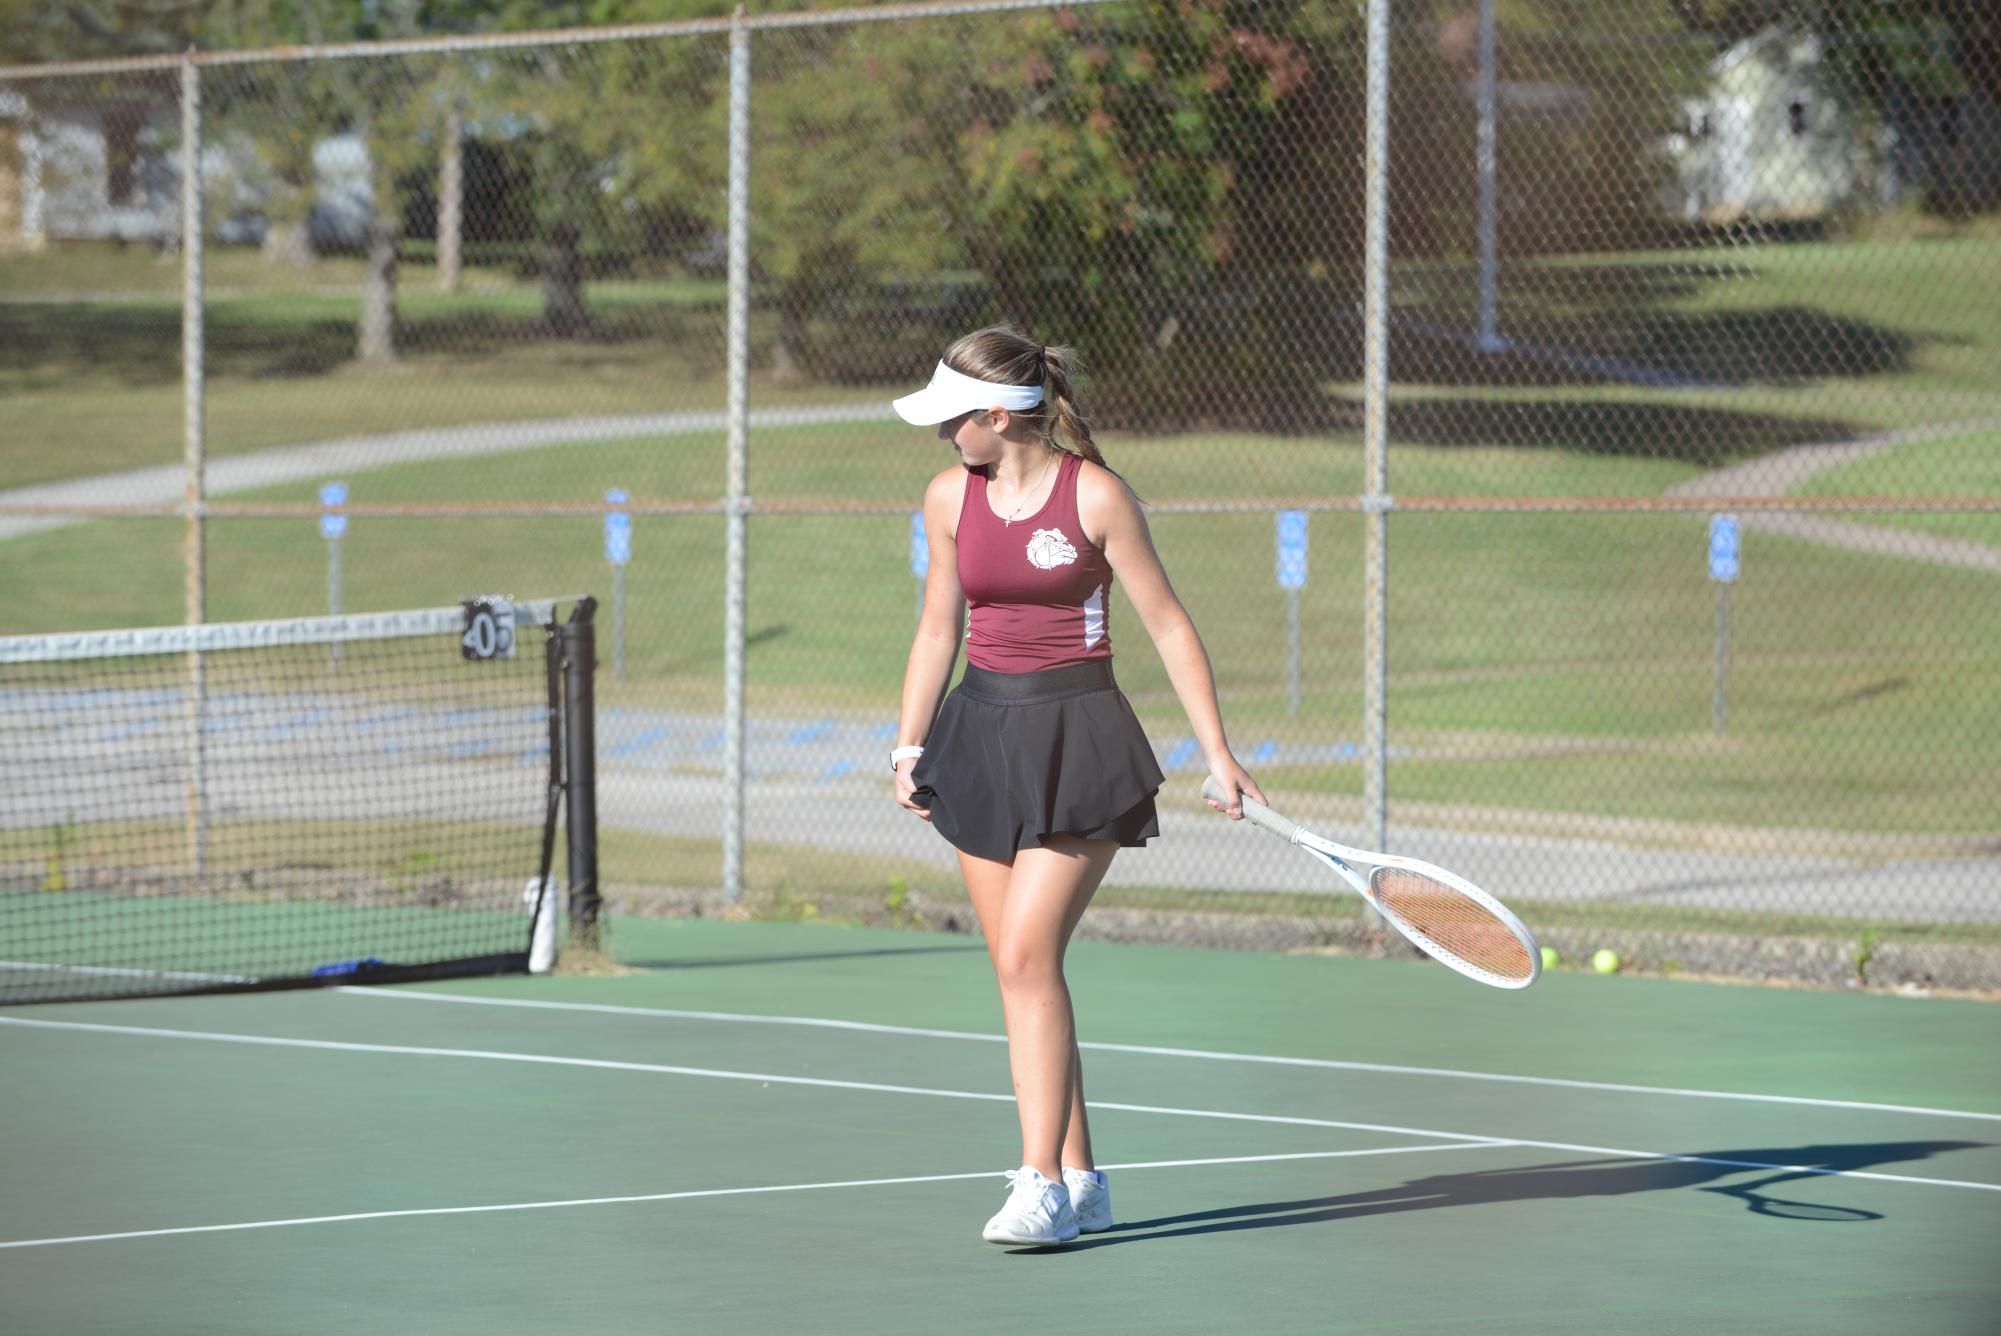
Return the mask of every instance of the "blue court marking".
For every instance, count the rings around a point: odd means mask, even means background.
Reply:
[[[545,741],[540,743],[534,748],[521,754],[520,761],[524,765],[537,764],[546,760],[548,753],[548,745]]]
[[[876,727],[871,734],[872,740],[881,740],[893,738],[898,730],[898,722],[890,721]]]
[[[857,763],[850,759],[843,759],[828,767],[821,775],[818,782],[826,783],[852,772],[857,768]]]
[[[701,750],[711,750],[722,745],[725,739],[725,734],[724,730],[718,730],[700,743]]]
[[[72,693],[73,703],[66,703],[62,708],[97,707],[144,708],[166,706],[184,708],[184,693],[177,689],[128,690],[124,689],[94,689]],[[150,714],[111,727],[97,735],[99,741],[114,741],[153,732],[167,726],[165,721]]]
[[[1277,753],[1277,741],[1267,738],[1256,745],[1249,758],[1251,764],[1259,764],[1271,759]]]
[[[106,730],[98,735],[98,741],[115,741],[156,731],[164,726],[163,721],[154,717],[146,717]]]
[[[332,711],[323,707],[305,711],[266,729],[258,735],[257,740],[263,742],[289,736],[305,728],[331,717]]]
[[[439,723],[446,726],[454,726],[477,721],[489,712],[475,707],[447,712],[439,716]]]
[[[221,734],[237,730],[248,726],[255,722],[255,711],[249,708],[244,708],[219,714],[211,713],[205,716],[203,724],[203,734]]]
[[[49,703],[41,708],[52,710],[69,711],[89,708],[115,699],[117,693],[108,689],[80,689],[56,694],[50,699]]]
[[[84,694],[100,705],[110,702],[129,707],[142,706],[184,705],[186,693],[180,688],[127,689],[106,688],[90,690]]]
[[[482,754],[492,750],[495,744],[491,738],[478,738],[455,745],[448,754],[453,760]]]
[[[834,720],[822,720],[796,730],[784,739],[787,745],[802,745],[818,740],[834,728]]]
[[[1175,769],[1187,766],[1197,754],[1198,747],[1194,739],[1183,739],[1163,757],[1160,763],[1163,769]]]
[[[408,718],[418,712],[413,707],[401,706],[385,710],[370,718],[360,721],[354,726],[357,731],[367,731],[395,721]]]
[[[1351,742],[1342,742],[1335,745],[1334,750],[1335,758],[1342,760],[1351,760],[1357,758],[1361,753],[1361,749],[1358,744]]]
[[[650,749],[669,736],[670,730],[666,725],[655,725],[642,731],[630,738],[607,749],[606,755],[613,757],[626,757]]]

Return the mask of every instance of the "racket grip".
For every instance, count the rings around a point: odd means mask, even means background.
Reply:
[[[1244,818],[1291,843],[1300,829],[1297,823],[1277,813],[1248,794],[1239,794]],[[1227,802],[1226,796],[1212,775],[1204,780],[1202,791],[1204,797],[1217,802]]]

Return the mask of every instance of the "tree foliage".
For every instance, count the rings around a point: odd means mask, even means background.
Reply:
[[[1677,9],[1687,24],[1735,41],[1779,22],[1828,37],[1828,57],[1853,93],[1873,102],[1895,87],[1933,98],[1957,96],[1978,85],[1992,99],[2001,103],[2001,9],[1990,0],[1817,0],[1804,4],[1765,0],[1674,0]]]

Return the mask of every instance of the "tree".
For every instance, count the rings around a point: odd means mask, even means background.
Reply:
[[[396,266],[403,229],[401,179],[430,160],[452,99],[451,62],[435,56],[384,56],[225,67],[211,78],[205,102],[214,137],[238,134],[252,141],[275,180],[275,195],[268,207],[272,223],[300,249],[314,182],[314,152],[329,134],[349,131],[365,146],[370,202],[361,246],[367,267],[356,336],[356,356],[363,363],[384,364],[396,360]],[[438,23],[478,24],[481,11],[465,4],[430,6],[418,0],[298,0],[290,5],[217,4],[212,7],[200,32],[213,45],[236,48],[295,43],[320,44],[411,37]]]
[[[1670,0],[1497,0],[1498,174],[1501,183],[1500,244],[1507,254],[1617,250],[1657,243],[1666,225],[1659,192],[1668,165],[1656,148],[1681,120],[1683,99],[1700,90],[1715,42],[1686,29]],[[1466,254],[1475,238],[1479,0],[1448,0],[1399,47],[1395,81],[1393,172],[1397,246],[1407,254]]]
[[[974,119],[962,138],[971,199],[965,226],[975,261],[994,283],[1004,312],[1078,339],[1099,358],[1111,406],[1127,421],[1295,426],[1317,413],[1333,290],[1352,300],[1360,250],[1340,221],[1360,219],[1361,48],[1359,15],[1349,7],[1310,3],[1156,0],[1143,6],[1036,13],[1019,19],[1017,60],[995,60],[984,72],[994,112]]]
[[[1348,102],[1354,20],[1345,10],[1309,1],[1155,0],[1115,11],[1064,10],[760,33],[753,48],[753,261],[778,310],[777,364],[877,378],[920,370],[937,345],[935,328],[899,340],[910,318],[1003,317],[1088,349],[1113,407],[1169,420],[1293,417],[1315,374],[1313,339],[1287,289],[1298,274],[1347,262],[1320,217],[1328,173],[1347,173],[1341,153],[1353,141],[1336,110]],[[654,179],[721,218],[721,156],[674,166],[649,157]],[[720,101],[703,126],[707,144],[720,145]],[[949,278],[958,270],[977,275],[983,300]]]
[[[186,50],[193,42],[209,0],[70,0],[60,5],[40,0],[0,0],[0,64],[21,64],[172,53]]]

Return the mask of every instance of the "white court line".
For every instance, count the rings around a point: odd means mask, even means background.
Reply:
[[[315,1050],[497,1061],[635,1072],[882,1093],[1013,1103],[1013,1093],[953,1090],[825,1078],[517,1052],[394,1045],[60,1021],[0,1016],[0,1025]],[[1474,1143],[1511,1144],[1514,1139],[1427,1131],[1396,1126],[1288,1116],[1117,1103],[1093,1099],[1091,1108],[1213,1119],[1388,1133]]]
[[[1079,1040],[1078,1047],[1086,1050],[1334,1070],[1360,1071],[1615,1092],[1808,1106],[2001,1122],[2001,1114],[1919,1106],[1697,1089],[1675,1088],[1422,1067],[1112,1043]],[[825,1028],[904,1036],[1005,1043],[1005,1035],[887,1025],[829,1019],[645,1008],[602,1004],[510,999],[392,989],[345,986],[330,990],[359,997],[591,1012],[656,1018]]]
[[[635,1072],[980,1101],[1015,1102],[1012,1094],[944,1089],[517,1052],[436,1048],[58,1021],[0,1016],[0,1025],[330,1051],[485,1060]],[[1101,1101],[1089,1101],[1093,1109],[1272,1124],[1375,1132],[1472,1144],[1533,1147],[1633,1159],[1702,1164],[1983,1191],[2001,1192],[1999,1184],[1719,1158],[1360,1122]]]
[[[88,1235],[0,1241],[0,1250],[193,1234],[227,1232],[367,1220],[486,1213],[683,1200],[698,1198],[943,1182],[1001,1177],[1001,1170],[968,1173],[703,1190],[473,1206],[418,1208],[208,1225],[176,1227]],[[1105,1165],[1104,1171],[1370,1156],[1490,1147],[1457,1144],[1145,1162]]]

